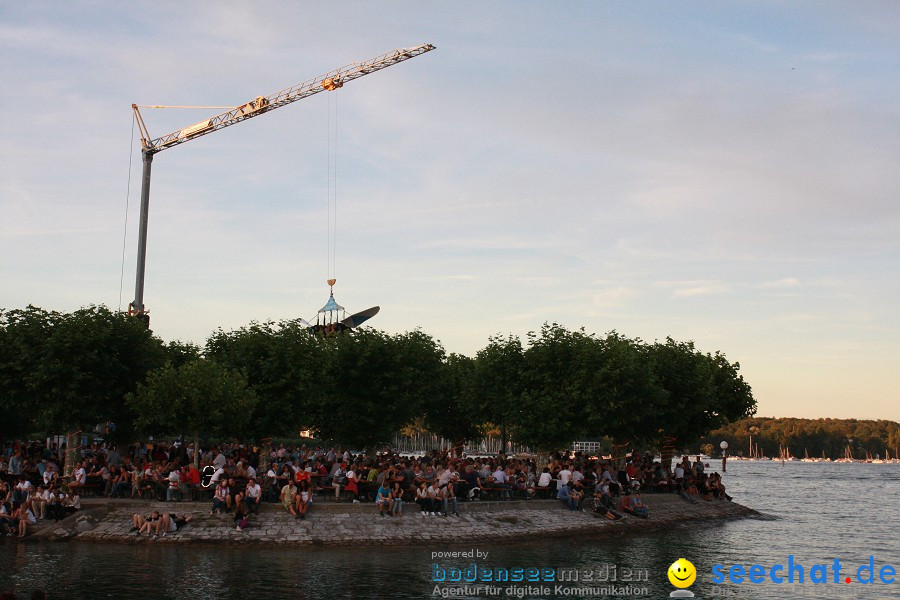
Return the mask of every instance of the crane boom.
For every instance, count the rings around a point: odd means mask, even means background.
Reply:
[[[331,71],[321,76],[266,96],[259,96],[248,102],[205,120],[154,139],[149,134],[136,104],[131,105],[136,114],[141,133],[143,151],[155,153],[224,128],[323,91],[331,91],[341,87],[348,82],[433,50],[434,46],[430,44],[425,44],[410,48],[400,48],[360,63],[354,63]]]
[[[143,166],[135,291],[135,300],[129,304],[129,314],[136,316],[149,325],[149,318],[143,304],[150,180],[153,156],[158,152],[235,124],[323,91],[332,91],[355,79],[391,66],[435,49],[432,44],[425,44],[410,48],[402,48],[391,51],[361,63],[354,63],[331,71],[322,76],[266,96],[259,96],[241,105],[205,120],[157,138],[152,138],[141,115],[138,104],[131,104],[141,135]]]

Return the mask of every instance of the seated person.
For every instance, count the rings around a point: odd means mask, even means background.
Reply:
[[[389,515],[393,516],[391,511],[393,501],[389,482],[386,477],[378,489],[376,496],[376,504],[379,509],[379,514],[384,517],[385,509],[387,509]]]
[[[594,496],[591,501],[591,507],[594,512],[604,515],[607,518],[611,520],[619,520],[625,517],[613,510],[610,507],[604,500],[603,495],[598,492],[594,494]]]
[[[217,514],[227,509],[228,488],[226,483],[220,481],[216,486],[213,498],[211,513],[213,514]]]
[[[245,489],[244,500],[245,508],[247,512],[258,513],[259,509],[259,505],[262,497],[262,487],[257,483],[255,478],[250,478]]]
[[[458,508],[458,504],[453,482],[452,481],[447,483],[447,485],[442,488],[441,497],[442,495],[442,504],[444,516],[448,516],[451,510],[455,516],[459,517]]]
[[[309,506],[313,501],[313,492],[309,480],[305,479],[300,482],[299,491],[295,498],[297,511],[301,520],[305,519],[306,514]]]
[[[648,511],[643,505],[642,501],[639,498],[639,492],[637,495],[637,502],[635,502],[635,496],[633,496],[633,492],[629,491],[621,498],[620,505],[620,509],[621,511],[631,515],[643,518],[647,518]]]
[[[282,489],[280,495],[280,500],[287,511],[297,519],[299,516],[295,508],[297,489],[292,477]]]
[[[249,511],[246,504],[243,502],[236,502],[233,520],[237,531],[242,531],[249,526]]]
[[[583,498],[583,494],[575,490],[574,489],[571,481],[565,485],[560,486],[559,492],[557,494],[557,498],[567,504],[568,508],[573,511],[582,510],[580,505]]]
[[[398,481],[394,481],[390,494],[392,499],[391,510],[392,516],[398,516],[402,517],[402,508],[403,502],[402,497],[404,492],[402,488],[402,483]]]
[[[633,495],[631,502],[632,510],[634,515],[644,519],[648,518],[649,514],[649,510],[644,504],[642,500],[641,495],[639,490],[634,490]]]
[[[552,476],[549,467],[544,467],[543,471],[538,480],[537,485],[538,488],[550,488],[552,481]]]
[[[433,511],[432,508],[432,502],[428,493],[428,486],[423,478],[416,491],[416,496],[415,501],[420,507],[422,516],[426,516]]]

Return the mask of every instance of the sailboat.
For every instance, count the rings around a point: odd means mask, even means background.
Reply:
[[[834,461],[835,462],[846,463],[850,463],[857,462],[852,455],[852,450],[848,444],[845,448],[845,452],[843,457]]]

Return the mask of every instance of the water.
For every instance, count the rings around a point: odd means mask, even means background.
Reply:
[[[488,558],[477,562],[481,567],[520,567],[596,569],[605,565],[648,570],[650,580],[637,586],[648,588],[648,598],[664,598],[673,590],[664,572],[681,555],[694,563],[699,574],[691,589],[698,598],[900,598],[900,584],[856,583],[856,569],[874,555],[876,570],[888,563],[900,571],[900,522],[897,499],[900,494],[900,465],[798,463],[731,462],[725,480],[735,500],[764,512],[768,518],[739,520],[722,524],[687,524],[659,532],[606,539],[587,539],[574,529],[570,538],[511,544],[478,542],[453,548],[427,541],[412,547],[379,547],[362,538],[355,548],[281,548],[218,546],[109,545],[76,543],[20,544],[11,539],[0,541],[0,592],[14,589],[21,599],[40,586],[55,598],[422,598],[433,597],[432,565],[466,567],[472,559],[431,560],[431,551],[476,549],[489,552]],[[712,585],[712,565],[785,564],[790,554],[806,568],[806,584],[797,585],[766,583]],[[815,585],[807,579],[814,564],[828,564],[828,583]],[[833,584],[831,566],[836,557],[842,564],[841,576],[851,575],[853,584]],[[531,598],[586,597],[554,595],[552,585],[550,594],[525,596]],[[452,527],[454,522],[435,519],[435,528]]]

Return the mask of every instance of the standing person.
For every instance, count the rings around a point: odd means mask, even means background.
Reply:
[[[168,484],[166,495],[166,502],[172,502],[175,497],[175,495],[180,493],[181,476],[179,471],[177,468],[173,468],[170,472],[167,478]]]

